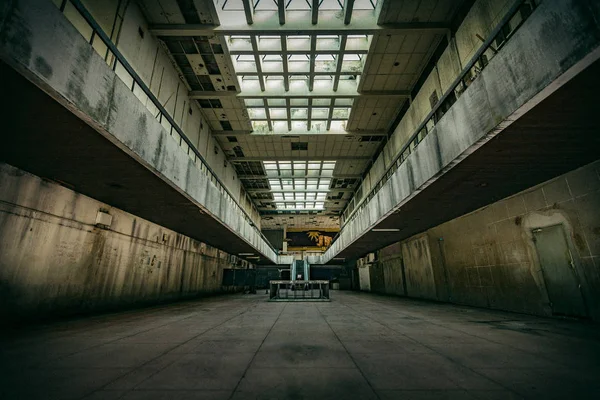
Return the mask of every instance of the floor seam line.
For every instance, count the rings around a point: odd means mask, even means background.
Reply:
[[[352,355],[348,350],[337,334],[333,329],[330,324],[325,317],[325,316],[321,311],[317,305],[316,307],[320,315],[325,321],[332,332],[338,341],[342,346],[352,361],[356,368],[359,372],[365,381],[376,397],[377,399],[381,398],[378,393],[375,389],[358,364]],[[344,303],[339,303],[342,304]]]
[[[238,388],[242,381],[245,377],[253,362],[256,356],[262,347],[267,338],[283,313],[286,308],[288,304],[284,304],[281,310],[276,319],[263,339],[254,354],[236,385],[231,393],[230,397],[227,399],[231,400]]]
[[[248,312],[253,306],[252,304],[241,312],[233,316],[210,328],[180,344],[164,352],[122,375],[114,379],[102,386],[89,393],[86,394],[80,398],[82,400],[91,395],[102,390],[107,386],[113,383],[131,373],[145,366],[149,363],[167,354],[177,348],[182,346],[187,343],[208,332],[226,323],[235,318]],[[138,386],[176,362],[176,360],[169,363],[156,371],[131,388],[123,391],[125,392],[117,399],[124,397],[127,393],[135,390]],[[182,321],[193,317],[193,315],[190,316],[176,321]],[[165,324],[158,327],[162,327],[169,324]],[[125,336],[126,338],[135,335]]]
[[[518,392],[514,390],[491,378],[479,373],[471,368],[454,360],[447,356],[437,351],[433,348],[424,343],[417,340],[409,337],[403,333],[391,327],[372,318],[368,316],[366,317],[405,337],[412,340],[429,349],[440,356],[448,360],[465,368],[473,373],[477,375],[493,382],[506,390],[519,396],[523,396]],[[466,391],[476,390],[478,389],[469,389],[461,388]],[[347,307],[356,312],[353,308],[344,304]],[[437,325],[440,326],[444,325]]]

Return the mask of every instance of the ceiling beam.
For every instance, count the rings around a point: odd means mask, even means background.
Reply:
[[[318,18],[319,6],[320,0],[312,0],[311,3],[311,21],[313,25],[316,25],[318,22]]]
[[[354,192],[355,189],[351,188],[333,188],[325,190],[308,190],[310,189],[302,190],[298,189],[292,190],[283,190],[261,189],[246,189],[246,192],[251,193],[319,193],[342,192]],[[265,201],[270,199],[256,199],[254,200]],[[326,201],[324,200],[313,200],[316,201]],[[314,201],[312,200],[305,200],[308,201]],[[296,201],[302,201],[301,199]]]
[[[234,56],[241,55],[253,55],[255,51],[249,50],[230,50],[229,54]],[[343,54],[368,54],[368,49],[353,49],[351,50],[343,50]],[[283,51],[277,50],[260,50],[257,52],[261,55],[281,55]],[[308,51],[304,50],[293,50],[287,49],[286,51],[288,55],[306,55]],[[315,49],[315,54],[328,54],[337,53],[339,50]],[[281,72],[274,72],[270,74],[277,75],[281,75]],[[307,72],[298,72],[299,75],[307,75]],[[244,72],[240,75],[251,75],[253,74]],[[357,74],[356,72],[352,72],[348,71],[347,74]],[[331,72],[326,72],[323,74],[331,75]],[[285,36],[281,36],[285,41]],[[410,53],[413,54],[421,54],[419,53]]]
[[[369,160],[372,158],[368,156],[291,156],[284,155],[280,156],[270,156],[248,157],[229,157],[228,160],[229,162],[244,161],[279,161],[283,160],[288,161],[344,161],[365,160]]]
[[[283,76],[284,78],[284,89],[286,92],[289,91],[289,80],[290,76],[288,66],[287,38],[285,36],[281,36],[281,51],[280,53],[282,57]]]
[[[253,138],[275,137],[301,135],[316,135],[320,136],[324,135],[337,136],[386,136],[387,132],[384,130],[362,131],[349,131],[345,132],[333,131],[328,131],[316,133],[315,131],[292,131],[281,133],[254,133],[250,130],[236,130],[232,131],[216,130],[211,132],[213,136],[227,136],[252,135]]]
[[[220,25],[196,24],[153,24],[149,26],[149,31],[154,35],[159,37],[166,36],[202,36],[225,35],[311,35],[315,34],[330,35],[341,35],[345,34],[354,35],[392,34],[407,33],[429,33],[446,34],[451,27],[446,23],[424,22],[408,22],[377,25],[373,10],[354,10],[351,22],[347,25],[337,11],[319,11],[319,22],[315,25],[304,22],[312,19],[311,11],[287,11],[287,23],[280,25],[278,15],[274,15],[274,18],[258,21],[255,12],[253,24],[249,25],[244,11],[240,11],[238,18],[228,18],[228,22]],[[304,17],[296,13],[307,13]]]
[[[341,50],[337,55],[336,65],[336,69],[334,77],[333,88],[334,91],[337,91],[338,89],[341,73],[344,54],[344,51],[346,47],[347,40],[347,36],[342,36],[340,43],[340,50]]]
[[[326,213],[331,212],[340,212],[345,208],[342,206],[336,206],[326,207],[323,209],[281,209],[265,207],[256,207],[259,212],[265,211],[269,211],[275,213],[281,211],[285,213],[290,212],[299,212],[301,211]],[[284,215],[283,213],[280,215]],[[328,214],[323,214],[326,215]]]
[[[300,200],[302,199],[294,200],[280,200],[264,199],[260,199],[255,198],[251,199],[259,203],[265,204],[280,203],[286,203],[309,202],[322,202],[324,203],[345,202],[350,199],[321,200]],[[325,204],[325,209],[338,208],[343,208],[342,204],[335,205],[335,207],[331,206],[331,207]]]
[[[280,25],[284,25],[286,22],[286,8],[285,6],[286,0],[277,0],[278,11],[279,23]]]
[[[307,178],[307,177],[300,177],[292,175],[280,175],[271,177],[266,175],[248,175],[238,174],[237,177],[239,179],[252,180],[267,179],[271,178],[272,179],[281,179],[302,178]],[[334,172],[334,176],[328,178],[335,179],[359,179],[363,176],[360,174],[335,174]],[[270,189],[255,189],[260,190],[271,191]],[[313,177],[308,177],[309,179]],[[249,191],[250,189],[246,189]]]
[[[351,23],[353,10],[354,2],[354,0],[344,0],[343,10],[344,18],[344,23],[345,25],[349,25]]]
[[[314,86],[315,71],[316,55],[315,50],[316,52],[316,35],[311,35],[310,38],[310,53],[309,58],[310,56],[309,69],[309,82],[308,87],[310,92],[313,92]]]
[[[247,24],[252,25],[253,23],[253,15],[254,11],[253,2],[255,0],[242,0],[244,11],[246,18]]]
[[[251,39],[251,45],[253,50],[255,62],[255,65],[257,70],[259,83],[261,91],[262,92],[266,91],[265,90],[265,85],[264,78],[262,75],[262,70],[260,56],[257,51],[258,51],[258,44],[256,36],[252,36]]]
[[[355,87],[344,81],[339,81],[338,91],[333,91],[332,88],[316,88],[312,91],[294,91],[286,92],[284,87],[274,88],[270,88],[264,91],[260,90],[246,90],[241,92],[229,91],[189,91],[189,99],[211,99],[221,97],[256,98],[262,99],[267,98],[352,98],[360,97],[362,98],[371,97],[377,97],[382,98],[386,97],[405,98],[410,98],[410,91],[369,91],[357,92]]]

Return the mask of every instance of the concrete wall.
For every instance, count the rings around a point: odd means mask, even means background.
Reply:
[[[253,224],[240,211],[237,204],[211,177],[203,166],[184,145],[166,130],[150,111],[112,70],[98,53],[49,0],[14,0],[9,7],[0,8],[0,58],[22,74],[124,151],[177,190],[184,194],[204,211],[222,223],[271,261],[276,262],[276,254],[265,240],[261,237],[258,224]]]
[[[233,167],[225,164],[226,158],[218,143],[212,136],[210,124],[204,116],[196,101],[188,99],[189,88],[160,42],[148,32],[148,25],[136,1],[100,0],[82,0],[83,4],[129,63],[206,160],[216,174],[241,205],[241,184]],[[88,42],[91,37],[91,29],[72,4],[67,2],[63,14],[84,37]],[[136,88],[133,92],[143,104],[156,114],[156,108],[140,88]],[[108,61],[112,61],[112,54],[107,56],[106,47],[99,39],[94,39],[93,46],[100,56]],[[124,68],[118,65],[115,71],[118,77],[130,87],[133,79]],[[258,213],[251,205],[245,209],[250,214]],[[62,4],[62,0],[53,0],[57,8]],[[215,146],[220,149],[216,155],[214,151]],[[260,225],[260,219],[256,218],[255,223]]]
[[[245,266],[245,262],[214,248],[58,185],[3,163],[0,166],[0,320],[37,318],[154,303],[220,292],[223,269],[236,265]],[[108,227],[96,225],[97,212],[101,210],[113,218]]]
[[[363,265],[358,265],[359,288],[363,291],[371,291],[371,283],[370,272],[371,268],[369,264],[365,264]]]
[[[512,0],[477,0],[467,14],[458,30],[451,39],[448,46],[414,98],[411,99],[410,107],[392,134],[389,141],[369,171],[362,184],[362,197],[354,199],[356,205],[358,205],[383,176],[397,155],[431,110],[430,97],[435,90],[439,99],[449,89],[451,84],[460,74],[463,68],[470,60],[483,43],[479,37],[486,38],[507,13],[513,2]]]
[[[597,7],[577,1],[544,0],[491,60],[487,66],[463,93],[407,158],[390,176],[370,200],[363,203],[345,223],[338,238],[323,256],[321,263],[326,263],[383,219],[409,201],[418,191],[422,190],[480,146],[501,132],[515,120],[551,94],[584,68],[600,57],[600,13]],[[414,133],[401,122],[388,145],[392,144],[401,129],[408,137]],[[378,180],[371,176],[369,181],[374,185]],[[363,197],[370,191],[363,188]]]
[[[591,318],[600,321],[600,160],[574,171],[431,229],[407,240],[387,247],[378,252],[379,263],[383,266],[385,285],[381,292],[542,315],[551,315],[550,302],[532,234],[533,229],[562,224],[567,234],[569,247],[582,288],[582,292]],[[402,257],[404,262],[406,281],[406,292],[402,286]]]

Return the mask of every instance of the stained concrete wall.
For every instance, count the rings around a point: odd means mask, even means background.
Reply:
[[[364,264],[366,265],[358,265],[358,270],[359,286],[360,290],[365,291],[371,291],[371,283],[370,272],[371,268],[369,264]]]
[[[260,224],[257,210],[251,205],[245,204],[241,197],[245,195],[234,168],[226,164],[226,155],[212,136],[209,121],[203,116],[202,111],[195,100],[189,99],[187,86],[161,43],[148,32],[148,24],[143,15],[138,4],[134,1],[102,0],[82,0],[82,3],[132,67],[209,164],[215,173],[249,215],[254,215],[255,224]],[[83,36],[87,41],[91,39],[92,31],[89,25],[70,2],[66,2],[63,14]],[[97,37],[93,42],[93,47],[100,56],[111,62],[114,57],[106,52],[107,47]],[[133,91],[141,102],[156,115],[157,109],[138,86]],[[118,65],[115,71],[117,75],[128,86],[132,86],[132,78],[124,68]],[[53,0],[57,7],[62,6],[62,0]],[[215,155],[215,145],[219,150]]]
[[[513,0],[478,0],[474,3],[432,70],[415,96],[411,100],[410,106],[391,136],[380,155],[370,169],[362,184],[362,196],[353,198],[357,206],[383,176],[397,155],[432,109],[429,97],[436,91],[438,99],[449,90],[451,84],[460,74],[464,66],[469,62],[476,52],[484,44],[480,38],[486,38],[507,13],[512,5]]]
[[[164,181],[188,197],[206,213],[222,223],[271,261],[277,262],[277,256],[271,247],[260,235],[259,225],[247,219],[238,206],[211,177],[199,161],[166,130],[150,111],[123,82],[99,55],[50,1],[40,0],[15,0],[0,9],[0,58],[26,77],[124,151],[152,171]]]
[[[600,57],[600,9],[596,6],[578,1],[544,0],[514,34],[433,128],[369,201],[365,201],[345,223],[337,239],[326,252],[320,262],[326,263],[381,221],[408,201],[417,193],[435,182],[435,180],[488,140],[492,138],[582,70]],[[409,137],[415,131],[405,129],[401,122],[389,144],[393,142],[401,129]],[[379,180],[371,177],[369,181],[374,184]],[[363,188],[363,197],[370,191]]]
[[[600,321],[600,160],[574,171],[431,229],[407,240],[387,247],[378,252],[379,263],[383,265],[385,285],[381,292],[541,315],[551,315],[550,301],[532,235],[533,229],[562,224],[567,234],[569,247],[590,317]],[[406,292],[402,287],[402,258],[406,277]]]
[[[0,319],[26,319],[95,311],[180,299],[221,292],[223,269],[237,265],[245,267],[246,262],[212,247],[70,190],[8,165],[0,163]],[[96,226],[96,217],[100,209],[112,217],[110,226]]]

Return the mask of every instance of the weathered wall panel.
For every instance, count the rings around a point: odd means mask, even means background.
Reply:
[[[438,226],[405,241],[387,247],[378,252],[380,261],[385,269],[385,293],[405,294],[399,290],[398,278],[401,274],[399,251],[401,245],[406,268],[407,295],[413,297],[425,297],[442,301],[542,315],[552,315],[550,302],[532,234],[532,230],[561,224],[566,232],[570,250],[590,319],[600,320],[600,160],[471,213]]]
[[[431,299],[436,299],[436,287],[434,279],[427,235],[419,235],[408,240],[402,243],[402,254],[405,267],[406,289],[407,295],[413,297]]]
[[[219,250],[53,183],[44,180],[6,164],[0,164],[0,318],[30,318],[126,307],[141,304],[148,304],[219,292],[221,288],[222,270],[242,261]],[[96,226],[96,214],[100,209],[113,217],[109,228]]]

